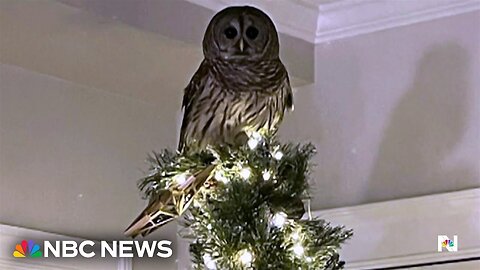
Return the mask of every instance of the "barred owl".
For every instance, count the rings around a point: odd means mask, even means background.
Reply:
[[[256,8],[246,6],[244,7],[229,7],[216,14],[208,25],[203,42],[204,59],[185,90],[183,102],[184,115],[180,133],[179,151],[195,151],[204,149],[208,145],[227,145],[235,147],[243,144],[251,133],[270,134],[275,133],[283,117],[285,110],[292,108],[292,93],[287,72],[279,57],[279,45],[277,33],[273,23],[267,15]],[[180,187],[176,186],[161,191],[127,229],[125,234],[134,237],[140,234],[147,235],[183,213],[191,202],[194,195],[202,186],[213,169],[213,165],[195,174]]]
[[[247,6],[226,8],[215,15],[208,25],[203,41],[203,47],[204,59],[185,90],[182,105],[184,113],[180,134],[179,151],[201,150],[207,145],[224,145],[237,146],[244,143],[250,132],[257,132],[261,134],[274,133],[282,119],[286,109],[292,108],[292,93],[287,72],[279,57],[279,45],[277,32],[273,23],[267,15],[258,9]]]

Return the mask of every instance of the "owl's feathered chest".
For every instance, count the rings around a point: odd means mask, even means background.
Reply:
[[[181,132],[180,150],[187,146],[195,148],[202,148],[209,144],[227,144],[234,145],[238,144],[238,136],[242,136],[246,131],[263,131],[268,132],[275,131],[284,114],[284,109],[291,107],[291,90],[288,80],[288,76],[282,64],[270,62],[260,63],[256,65],[232,65],[223,63],[214,65],[204,62],[199,69],[186,89],[183,104],[185,109]]]
[[[237,61],[207,61],[210,67],[209,70],[210,75],[215,82],[223,89],[239,92],[244,92],[259,91],[265,93],[270,93],[278,89],[278,85],[284,81],[287,76],[287,71],[279,59],[275,60],[263,61]]]

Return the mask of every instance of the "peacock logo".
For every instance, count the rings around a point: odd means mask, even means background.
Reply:
[[[44,256],[43,255],[41,250],[40,252],[40,246],[37,244],[32,240],[24,240],[20,243],[22,244],[17,244],[13,253],[13,256],[17,258],[23,258],[27,257],[36,258]]]

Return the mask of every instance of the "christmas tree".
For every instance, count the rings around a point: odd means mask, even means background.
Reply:
[[[198,153],[182,153],[165,150],[160,153],[153,153],[148,159],[150,166],[147,176],[140,181],[139,187],[151,202],[162,196],[167,196],[171,206],[161,206],[165,209],[158,217],[157,224],[168,221],[182,214],[184,230],[183,236],[191,239],[190,250],[194,269],[289,269],[342,269],[344,262],[339,260],[338,250],[341,244],[351,236],[352,232],[342,227],[332,226],[324,220],[312,218],[309,207],[305,212],[304,202],[310,199],[308,191],[308,178],[311,167],[310,160],[316,151],[312,144],[299,145],[283,144],[272,137],[263,137],[255,133],[244,146],[234,148],[225,146],[221,147],[210,147]],[[192,189],[183,189],[187,182],[202,180]],[[200,174],[205,176],[194,178]]]

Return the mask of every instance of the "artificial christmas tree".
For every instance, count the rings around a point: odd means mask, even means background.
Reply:
[[[305,214],[304,201],[309,199],[307,179],[311,168],[309,162],[316,149],[310,144],[296,145],[279,143],[275,138],[265,137],[256,134],[251,136],[246,145],[239,147],[209,147],[205,150],[194,154],[175,153],[167,150],[160,153],[155,153],[149,158],[150,168],[148,175],[140,181],[139,187],[151,201],[158,201],[158,196],[172,196],[171,204],[161,208],[157,217],[167,221],[184,213],[184,228],[182,236],[192,239],[190,249],[193,269],[340,269],[343,265],[338,256],[338,250],[341,244],[352,235],[351,231],[343,228],[330,226],[326,221],[312,218]],[[193,189],[181,190],[190,181],[198,181]],[[208,175],[204,177],[198,177],[199,172]]]

